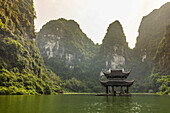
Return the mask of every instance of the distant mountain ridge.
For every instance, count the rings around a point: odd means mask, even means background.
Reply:
[[[136,76],[136,78],[139,78],[144,80],[140,80],[142,85],[143,83],[146,84],[142,86],[145,92],[146,92],[149,90],[150,82],[148,78],[153,72],[153,67],[155,64],[153,60],[160,42],[164,36],[165,30],[166,32],[166,28],[170,23],[170,2],[169,2],[165,4],[158,9],[153,10],[151,13],[146,16],[144,16],[141,22],[138,32],[139,32],[139,36],[137,38],[136,46],[133,51],[133,56],[138,60],[134,61],[136,64],[137,65],[133,64],[132,69],[136,72],[132,72],[133,76],[137,75]]]
[[[139,35],[137,38],[136,47],[132,50],[128,47],[128,43],[126,41],[126,36],[124,35],[122,26],[118,20],[110,24],[108,28],[105,36],[101,45],[95,45],[81,30],[78,24],[72,20],[68,20],[62,19],[51,21],[44,25],[38,34],[38,46],[43,57],[46,65],[48,65],[53,71],[66,79],[74,77],[79,80],[83,83],[90,89],[94,91],[102,91],[102,88],[98,82],[97,78],[99,78],[100,73],[103,69],[106,71],[110,69],[121,69],[123,68],[127,70],[132,70],[130,78],[135,78],[136,82],[132,88],[133,92],[148,92],[150,88],[150,83],[148,77],[152,72],[154,63],[153,62],[153,57],[154,57],[160,42],[162,39],[164,33],[167,26],[170,22],[170,3],[167,3],[159,9],[155,10],[143,18],[141,24],[139,28]],[[54,35],[54,37],[64,37],[51,42],[55,43],[52,49],[46,46],[49,40],[52,39],[52,36],[48,35],[48,39],[46,36],[48,32]],[[49,58],[48,53],[49,55],[51,50],[55,56]],[[58,56],[62,54],[63,53],[63,57],[62,61]],[[70,70],[64,74],[61,70]],[[66,48],[64,52],[62,52],[61,48]],[[58,46],[61,49],[56,50]],[[58,42],[60,45],[56,46]],[[50,25],[52,27],[46,27]],[[67,62],[70,61],[70,63]]]
[[[71,20],[60,19],[58,20],[54,20],[49,22],[45,25],[43,27],[38,34],[38,39],[37,37],[38,45],[38,46],[42,55],[44,58],[46,63],[48,62],[46,61],[52,62],[54,62],[49,60],[51,60],[56,59],[55,58],[61,61],[63,63],[61,65],[65,64],[67,69],[73,69],[78,65],[80,66],[83,62],[87,61],[92,57],[93,57],[95,53],[95,49],[96,49],[94,44],[82,31],[79,26],[75,21]],[[53,61],[55,62],[57,60]]]
[[[170,64],[170,46],[169,42],[170,36],[170,2],[167,3],[160,8],[155,10],[143,18],[139,30],[139,35],[137,38],[136,46],[134,49],[130,49],[126,40],[122,25],[118,20],[109,25],[106,33],[101,44],[94,44],[92,40],[86,36],[81,29],[78,23],[73,20],[67,20],[63,18],[56,20],[52,20],[45,24],[36,36],[34,25],[35,12],[33,6],[33,0],[7,0],[9,1],[0,0],[0,75],[0,95],[8,94],[12,95],[31,94],[37,95],[44,94],[53,94],[67,92],[103,92],[104,90],[99,81],[99,79],[104,77],[102,71],[107,71],[115,69],[125,69],[125,71],[131,71],[129,78],[130,79],[134,78],[135,82],[131,88],[132,92],[158,92],[162,94],[166,94],[170,93],[170,70],[169,72]]]
[[[119,21],[114,22],[109,26],[102,45],[95,45],[82,31],[79,26],[76,22],[72,20],[58,19],[59,20],[54,20],[49,22],[43,26],[38,35],[37,42],[38,40],[38,46],[43,57],[46,65],[49,67],[62,78],[65,79],[70,79],[73,77],[81,81],[90,89],[91,86],[87,84],[97,84],[98,84],[98,89],[102,89],[99,85],[98,78],[101,70],[104,70],[121,68],[125,67],[126,58],[126,51],[129,49],[126,40],[125,36],[123,32],[123,29]],[[96,91],[96,88],[91,88]],[[90,81],[90,83],[87,83],[87,81]],[[91,77],[91,73],[93,77]]]
[[[100,55],[101,53],[106,61],[106,63],[107,65],[105,66],[111,69],[118,69],[125,68],[125,62],[127,62],[128,56],[129,58],[128,53],[130,49],[129,50],[128,43],[126,41],[126,37],[123,30],[122,26],[119,21],[114,21],[116,22],[111,23],[108,28],[107,31],[107,32],[102,42],[100,50]]]
[[[88,70],[91,63],[91,58],[93,58],[95,54],[97,49],[95,45],[82,31],[77,23],[73,20],[68,20],[61,18],[61,19],[49,21],[48,23],[44,25],[38,34],[38,39],[37,37],[38,45],[39,49],[44,59],[46,65],[51,69],[64,80],[71,80],[75,78],[79,80],[84,80],[84,70]],[[71,88],[73,92],[74,89]],[[82,82],[81,84],[84,86]],[[84,90],[86,89],[81,89]]]
[[[165,4],[158,9],[153,10],[151,13],[146,16],[144,16],[142,20],[138,32],[139,30],[139,37],[138,35],[135,49],[141,54],[139,55],[144,55],[145,52],[147,52],[147,56],[149,56],[145,59],[150,58],[152,58],[153,57],[160,42],[161,41],[165,31],[166,31],[167,24],[168,26],[170,22],[170,2],[169,2]]]

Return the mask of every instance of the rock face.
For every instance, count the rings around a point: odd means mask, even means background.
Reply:
[[[53,20],[44,25],[38,34],[38,46],[42,55],[46,65],[52,69],[56,74],[61,76],[64,80],[74,77],[79,80],[86,84],[86,86],[94,91],[101,91],[101,88],[97,78],[101,71],[108,71],[112,69],[121,69],[132,70],[129,79],[133,78],[136,81],[132,90],[135,92],[148,92],[149,88],[149,81],[148,76],[152,73],[153,67],[153,57],[154,57],[160,42],[161,41],[167,26],[170,22],[170,3],[167,3],[160,8],[155,10],[148,15],[143,18],[141,24],[139,28],[139,36],[137,37],[137,41],[136,46],[133,50],[129,49],[122,27],[119,21],[116,21],[110,24],[108,28],[105,36],[101,45],[95,45],[82,31],[79,26],[75,21],[62,19],[57,20]]]
[[[135,82],[139,84],[135,84],[134,87],[138,87],[138,89],[133,89],[136,90],[140,90],[144,92],[148,92],[149,88],[148,90],[150,84],[148,83],[150,82],[148,78],[148,76],[152,73],[153,65],[154,65],[153,61],[153,57],[154,57],[160,42],[162,39],[166,30],[167,25],[169,25],[170,21],[170,3],[166,3],[166,4],[161,7],[161,8],[153,10],[151,13],[146,16],[144,16],[141,22],[139,29],[139,37],[138,35],[137,40],[136,47],[133,49],[132,54],[132,64],[131,64],[128,66],[132,68],[131,77],[135,78],[137,81]]]
[[[156,73],[158,72],[163,74],[164,75],[170,75],[170,25],[168,26],[167,27],[167,28],[163,38],[160,43],[157,49],[156,53],[154,57],[154,65],[155,63],[153,70],[154,68],[153,72]]]
[[[71,20],[60,19],[58,20],[54,20],[49,22],[45,25],[42,28],[38,34],[38,39],[37,37],[38,44],[41,54],[42,55],[46,65],[50,67],[55,73],[65,80],[70,79],[74,77],[79,80],[86,84],[86,86],[90,89],[94,91],[100,91],[101,87],[98,81],[98,74],[99,76],[101,70],[105,70],[107,71],[111,69],[117,69],[124,68],[128,60],[127,54],[129,49],[126,40],[126,38],[123,32],[123,29],[118,20],[114,22],[109,26],[106,34],[101,45],[95,45],[82,31],[79,26],[75,21]],[[92,86],[90,85],[93,84]],[[99,87],[94,87],[97,86]]]
[[[103,40],[103,42],[100,49],[100,53],[104,60],[106,65],[105,64],[105,69],[121,69],[125,67],[125,63],[128,61],[126,61],[128,56],[127,55],[128,49],[128,45],[126,41],[126,38],[124,34],[123,29],[119,21],[116,21],[109,25],[109,26],[107,30],[107,32]]]
[[[153,68],[153,71],[151,75],[149,77],[151,81],[151,91],[154,92],[159,92],[161,94],[169,94],[170,92],[170,69],[169,71],[170,67],[170,25],[168,26],[167,27],[167,28],[163,38],[160,43],[158,47],[155,55],[153,59],[153,65],[154,63],[152,70]]]
[[[72,72],[73,76],[78,76],[75,72],[75,75],[73,72],[78,69],[82,70],[87,66],[89,65],[89,61],[95,54],[96,48],[94,44],[82,31],[79,26],[75,21],[71,20],[60,19],[58,20],[53,20],[49,22],[45,25],[43,27],[38,34],[38,39],[37,37],[38,45],[39,49],[44,59],[46,65],[52,67],[52,70],[62,77],[66,78],[70,78],[68,74],[64,74],[63,71],[67,71],[67,73],[68,73]]]
[[[150,14],[144,17],[143,18],[141,24],[139,28],[139,35],[137,39],[136,48],[135,46],[136,52],[137,53],[139,53],[141,60],[144,61],[144,59],[149,59],[151,60],[155,53],[160,42],[161,41],[167,26],[170,22],[170,2],[164,5],[159,9],[157,9],[153,10]]]
[[[55,90],[51,90],[52,88],[57,89],[55,88],[60,80],[53,72],[47,69],[44,65],[43,60],[41,56],[35,40],[34,22],[35,14],[34,16],[33,0],[7,0],[9,1],[0,0],[1,7],[0,8],[0,63],[0,94],[50,94],[50,93]]]

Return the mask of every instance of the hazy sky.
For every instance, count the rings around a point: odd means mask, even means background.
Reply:
[[[130,47],[132,48],[134,47],[136,42],[136,38],[138,34],[138,30],[142,17],[150,13],[153,9],[157,9],[170,0],[34,0],[34,4],[37,16],[37,18],[35,22],[36,31],[39,31],[43,25],[49,21],[49,20],[56,19],[60,18],[73,19],[78,23],[85,34],[96,43],[102,43],[103,38],[110,23],[114,22],[115,20],[119,20],[123,27],[125,35]]]

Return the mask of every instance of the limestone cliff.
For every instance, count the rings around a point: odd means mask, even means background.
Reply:
[[[132,55],[132,63],[128,66],[131,67],[132,71],[131,75],[137,80],[135,85],[136,89],[135,87],[134,91],[140,90],[138,91],[148,92],[150,86],[150,82],[148,78],[152,72],[153,67],[154,63],[153,58],[154,57],[160,42],[162,39],[166,30],[167,25],[169,25],[170,21],[170,3],[166,3],[166,4],[162,6],[158,9],[153,10],[151,13],[143,17],[143,18],[140,25],[139,30],[138,29],[139,34],[137,38],[136,46],[133,50]]]
[[[170,25],[168,25],[163,38],[162,38],[161,42],[160,42],[154,57],[153,60],[153,71],[151,75],[149,77],[151,83],[151,87],[150,91],[155,92],[157,92],[161,94],[170,94],[170,69],[169,71],[170,67]]]
[[[135,92],[148,92],[150,84],[148,77],[152,73],[153,63],[153,58],[158,47],[160,41],[161,41],[167,25],[169,25],[170,21],[170,3],[167,3],[160,8],[155,10],[148,15],[143,18],[141,24],[139,28],[139,36],[137,37],[137,41],[136,46],[133,50],[129,49],[124,32],[122,26],[118,20],[110,24],[104,37],[103,41],[101,45],[95,45],[82,31],[79,26],[75,21],[62,19],[57,20],[53,20],[44,25],[38,34],[38,38],[37,39],[39,48],[45,62],[45,64],[64,79],[69,79],[73,77],[83,82],[90,90],[97,91],[101,91],[101,88],[98,79],[101,71],[107,71],[111,69],[122,69],[131,70],[131,74],[129,78],[133,78],[136,81],[132,89]]]
[[[94,44],[82,31],[79,26],[75,21],[71,20],[61,19],[57,19],[59,20],[53,20],[44,25],[38,34],[38,39],[37,37],[38,45],[38,46],[43,57],[46,65],[51,67],[52,70],[63,78],[65,78],[69,79],[73,77],[77,77],[82,75],[82,71],[87,68],[90,63],[89,60],[94,56],[96,52],[96,48]]]
[[[151,60],[154,55],[159,44],[162,39],[163,36],[166,29],[166,26],[169,25],[170,21],[170,2],[169,2],[162,6],[158,9],[153,10],[151,13],[146,16],[144,16],[141,22],[139,29],[139,36],[137,37],[137,41],[135,49],[137,54],[139,54],[142,62],[144,62],[145,59],[147,59]]]
[[[116,21],[109,25],[107,32],[105,36],[101,45],[95,45],[82,31],[79,26],[76,22],[72,20],[59,19],[57,20],[53,20],[44,25],[38,34],[38,38],[37,39],[39,48],[44,60],[46,65],[52,69],[55,73],[59,75],[65,80],[70,79],[73,77],[83,82],[89,89],[93,91],[98,91],[97,92],[101,90],[101,86],[98,81],[99,76],[101,71],[104,70],[108,71],[110,69],[119,69],[126,68],[126,64],[129,61],[128,54],[130,50],[126,41],[126,38],[123,32],[123,29],[119,21]]]
[[[126,38],[124,34],[123,29],[119,21],[114,21],[116,22],[111,23],[108,28],[107,31],[107,32],[104,38],[100,49],[100,53],[102,56],[105,62],[105,68],[108,69],[120,69],[125,68],[125,66],[128,60],[128,52],[129,48],[128,47],[128,43],[126,42]]]
[[[157,72],[161,73],[165,75],[170,75],[170,25],[168,26],[167,27],[167,28],[163,38],[160,43],[158,47],[155,55],[153,59],[154,59],[154,68],[153,73],[157,73]]]

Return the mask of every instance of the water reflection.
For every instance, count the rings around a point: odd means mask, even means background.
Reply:
[[[141,105],[138,103],[134,101],[133,102],[133,97],[128,96],[124,97],[117,97],[107,96],[105,97],[101,97],[102,99],[102,101],[100,101],[89,104],[88,105],[87,109],[88,113],[94,113],[92,112],[102,113],[106,112],[107,113],[113,112],[114,113],[141,113],[141,111],[142,105]]]
[[[90,95],[92,96],[83,95],[85,96],[79,95],[50,95],[48,96],[0,96],[0,113],[168,113],[170,112],[169,108],[170,102],[170,96],[156,96],[158,97],[152,96],[124,96],[126,97],[120,96],[116,96],[112,97],[112,96],[108,97],[102,96],[101,97]]]

